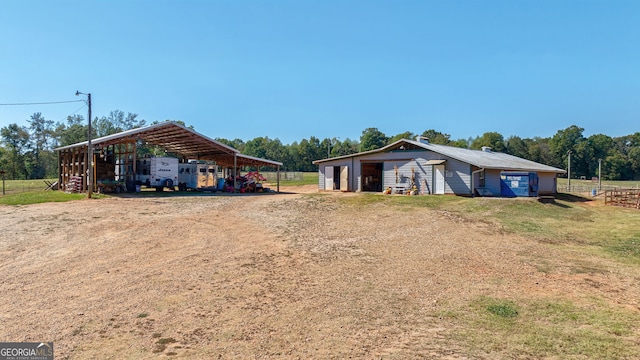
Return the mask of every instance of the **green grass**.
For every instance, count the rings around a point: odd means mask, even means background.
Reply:
[[[287,186],[292,186],[313,185],[317,185],[319,181],[319,177],[318,172],[303,172],[302,175],[303,176],[302,180],[285,180],[281,178],[280,185]],[[273,181],[269,181],[268,183],[271,188],[275,188],[277,182]]]
[[[37,179],[33,180],[4,180],[4,189],[5,195],[10,195],[18,193],[29,192],[39,192],[44,190],[47,186],[44,181],[45,180],[52,182],[57,181],[57,179]],[[0,179],[0,196],[2,196],[2,183]]]
[[[610,255],[624,261],[640,264],[640,221],[640,210],[610,206],[605,206],[601,200],[594,200],[561,194],[555,204],[542,204],[532,198],[518,199],[484,198],[470,198],[451,196],[386,196],[378,194],[362,194],[358,196],[344,197],[337,199],[343,204],[356,207],[381,205],[388,206],[397,206],[399,210],[411,211],[412,209],[427,208],[449,211],[469,221],[488,222],[505,231],[527,237],[532,237],[546,243],[577,246],[586,245],[598,247]]]
[[[471,302],[467,308],[459,309],[451,319],[469,324],[455,333],[457,337],[476,351],[501,355],[497,358],[523,357],[528,358],[545,358],[549,357],[562,358],[633,358],[637,348],[634,344],[634,330],[640,317],[635,311],[613,309],[596,300],[588,299],[582,305],[564,299],[510,300],[482,297]]]
[[[69,194],[59,191],[42,191],[38,192],[27,192],[10,195],[0,196],[0,204],[7,205],[25,205],[50,202],[64,202],[83,199],[86,198],[86,194]],[[99,198],[104,197],[103,195],[94,194],[92,198]]]

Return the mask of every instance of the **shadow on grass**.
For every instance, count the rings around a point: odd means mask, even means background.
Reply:
[[[573,194],[563,193],[558,193],[555,195],[555,199],[573,203],[584,202],[590,202],[594,200],[585,197]]]

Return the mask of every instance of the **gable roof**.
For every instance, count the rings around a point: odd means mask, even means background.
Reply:
[[[98,146],[102,147],[129,141],[143,140],[148,144],[161,146],[170,152],[179,154],[187,158],[203,160],[213,160],[224,166],[234,166],[234,157],[238,166],[248,165],[269,166],[282,166],[280,162],[240,154],[238,150],[210,138],[171,120],[157,124],[151,125],[97,138],[92,140],[92,147]],[[87,146],[87,141],[57,148],[57,151]]]
[[[514,171],[531,171],[542,172],[565,173],[565,170],[542,164],[504,153],[489,151],[475,150],[436,144],[427,143],[405,139],[401,139],[393,143],[378,149],[344,156],[314,161],[313,163],[317,164],[338,159],[356,157],[370,154],[386,152],[399,149],[404,146],[407,150],[418,150],[423,149],[481,168]]]

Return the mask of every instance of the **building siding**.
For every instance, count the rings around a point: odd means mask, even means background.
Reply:
[[[499,170],[490,169],[485,171],[485,188],[489,189],[493,196],[500,196],[501,194],[500,175],[501,171]],[[479,185],[475,185],[476,187]]]
[[[362,179],[362,163],[383,163],[383,189],[396,186],[395,165],[398,169],[398,184],[403,184],[408,188],[413,168],[415,175],[415,184],[420,194],[432,194],[434,190],[434,165],[425,165],[428,160],[445,160],[445,194],[466,195],[472,195],[472,171],[478,169],[465,162],[428,150],[416,150],[400,151],[399,150],[381,153],[374,153],[348,158],[339,159],[325,162],[319,166],[319,179],[318,184],[320,191],[325,189],[325,168],[332,166],[347,166],[349,170],[349,191],[362,191],[361,185]],[[485,188],[489,189],[494,196],[500,196],[501,192],[500,185],[500,176],[501,170],[488,168],[485,172]],[[556,179],[556,173],[539,173],[539,191],[543,193],[555,193]],[[475,188],[479,187],[479,176],[476,172],[473,176],[473,184]]]
[[[554,173],[544,173],[538,172],[538,194],[556,194],[556,186],[557,182],[556,177],[558,176]]]

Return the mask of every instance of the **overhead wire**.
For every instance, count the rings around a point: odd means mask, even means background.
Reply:
[[[85,102],[85,100],[74,100],[70,101],[58,101],[42,102],[22,103],[0,103],[0,106],[16,106],[35,105],[40,105],[57,104],[66,103],[81,102]]]
[[[77,100],[59,101],[38,102],[18,103],[0,103],[0,106],[18,106],[39,105],[60,104],[65,103],[69,103],[84,102],[85,104],[62,119],[59,121],[63,121],[66,120],[69,116],[73,115],[79,111],[87,106],[86,103],[88,101],[81,99]]]

